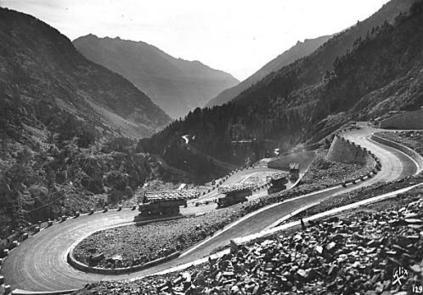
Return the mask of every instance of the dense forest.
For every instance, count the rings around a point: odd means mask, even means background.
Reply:
[[[357,39],[366,37],[367,33],[377,27],[383,25],[384,21],[393,24],[398,14],[407,12],[416,0],[391,0],[380,9],[368,18],[341,32],[328,39],[321,47],[320,38],[309,41],[318,42],[314,46],[320,43],[320,45],[312,49],[309,54],[302,55],[309,58],[303,59],[306,63],[305,67],[298,69],[301,82],[308,86],[318,82],[326,71],[331,71],[336,58],[344,55],[351,50]],[[255,74],[235,87],[222,92],[216,99],[206,106],[213,106],[217,103],[220,105],[236,98],[253,84],[257,83],[270,73],[273,72],[283,71],[283,65],[288,65],[297,60],[298,58],[291,59],[291,63],[283,58],[288,57],[293,53],[295,57],[297,53],[297,46],[293,46],[294,52],[288,51],[266,65]],[[299,68],[300,63],[292,67]]]
[[[211,107],[224,104],[230,101],[244,91],[254,84],[258,82],[269,74],[275,72],[299,59],[309,55],[329,40],[333,36],[322,36],[314,39],[306,39],[302,42],[298,41],[295,45],[270,61],[252,75],[240,83],[233,87],[226,89],[213,99],[208,102],[206,106]]]
[[[270,144],[285,150],[298,143],[317,141],[349,120],[356,119],[370,119],[392,110],[417,109],[423,104],[421,67],[423,60],[421,45],[423,41],[423,32],[422,1],[417,1],[409,12],[398,15],[392,25],[387,22],[368,31],[364,38],[357,39],[350,50],[343,57],[336,58],[330,69],[318,75],[321,70],[318,58],[325,54],[325,48],[334,48],[326,44],[315,53],[270,75],[244,92],[229,104],[213,108],[197,109],[182,120],[176,121],[150,139],[141,140],[140,144],[147,152],[160,153],[169,163],[180,158],[179,150],[174,146],[181,142],[180,137],[187,134],[196,139],[189,143],[198,150],[224,161],[240,164],[248,157],[253,158],[263,156]],[[233,142],[241,140],[253,140],[255,148],[244,149],[244,153],[239,153]],[[343,37],[342,33],[327,42],[330,44]],[[196,173],[205,173],[200,168]],[[188,156],[184,161],[190,161]]]

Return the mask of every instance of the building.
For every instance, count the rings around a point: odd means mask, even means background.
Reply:
[[[288,174],[286,173],[279,173],[271,176],[269,176],[268,181],[270,183],[270,187],[268,190],[268,194],[270,194],[278,192],[286,189],[286,185],[288,182],[288,177],[287,179]]]
[[[180,206],[187,206],[187,200],[198,197],[198,192],[191,190],[180,190],[178,191],[168,191],[150,192],[146,192],[143,198],[142,202],[139,206],[140,216],[172,216],[180,214]]]
[[[289,166],[289,172],[290,176],[289,177],[291,181],[296,181],[299,177],[300,170],[299,167],[299,163],[290,163]]]
[[[252,195],[252,191],[255,187],[255,185],[253,184],[244,184],[240,185],[235,185],[227,187],[220,187],[219,189],[219,193],[226,195],[223,197],[218,198],[218,207],[225,207],[229,206],[246,201],[247,201],[247,197]]]
[[[187,204],[185,199],[176,199],[153,199],[139,205],[140,216],[171,216],[180,214],[179,206],[183,206]]]

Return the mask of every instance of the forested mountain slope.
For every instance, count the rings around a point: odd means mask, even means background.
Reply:
[[[301,58],[307,56],[313,52],[333,36],[323,36],[313,39],[307,39],[302,42],[298,41],[298,43],[269,62],[255,73],[237,85],[231,88],[229,88],[223,91],[217,96],[208,102],[206,106],[211,107],[225,104],[236,97],[255,83],[256,83],[272,72],[277,71]]]
[[[337,57],[340,57],[347,53],[347,51],[351,49],[355,41],[360,38],[365,38],[368,33],[371,33],[372,29],[382,25],[386,21],[392,24],[399,13],[408,11],[411,5],[416,0],[392,0],[367,19],[336,35],[315,51],[311,55],[307,60],[308,64],[304,67],[297,69],[301,72],[300,75],[301,83],[309,85],[317,82],[326,71],[332,70],[332,66]],[[241,92],[235,91],[223,92],[219,97],[219,105],[237,98],[237,96],[247,89],[243,88]],[[283,66],[273,69],[272,71],[280,70]],[[210,106],[218,104],[216,103],[211,103]],[[258,79],[255,83],[262,79]]]
[[[241,163],[249,156],[262,156],[266,149],[277,146],[286,149],[298,143],[320,139],[336,128],[351,119],[368,119],[394,109],[415,109],[421,107],[423,98],[422,77],[423,47],[423,24],[422,1],[418,1],[413,7],[409,16],[403,15],[396,18],[395,25],[385,22],[382,26],[371,29],[365,38],[355,41],[352,50],[342,57],[335,60],[330,71],[319,72],[319,57],[324,57],[327,44],[311,55],[270,75],[244,92],[229,104],[211,109],[197,110],[191,113],[182,121],[174,122],[162,132],[140,143],[149,151],[163,154],[169,160],[178,159],[177,148],[178,135],[188,134],[196,138],[190,143],[200,150],[223,160]],[[252,139],[254,143],[250,148],[240,151],[236,141]],[[345,38],[346,32],[328,41]],[[320,72],[319,78],[314,77]]]

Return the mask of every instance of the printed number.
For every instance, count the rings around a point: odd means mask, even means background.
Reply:
[[[412,287],[412,294],[423,294],[423,286],[420,284],[413,284]]]

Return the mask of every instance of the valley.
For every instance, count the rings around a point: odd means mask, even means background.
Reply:
[[[104,295],[109,294],[188,295],[313,294],[416,295],[423,289],[423,0],[384,0],[378,11],[363,1],[350,11],[336,10],[345,17],[368,16],[337,32],[322,30],[324,22],[305,21],[294,14],[312,7],[338,29],[342,24],[324,3],[300,9],[290,0],[282,7],[269,2],[269,11],[255,1],[236,7],[227,2],[224,9],[182,3],[161,5],[157,3],[103,3],[101,8],[66,0],[27,3],[6,1],[0,7],[0,295],[46,294]],[[237,73],[253,73],[240,82],[221,67]],[[301,41],[284,44],[285,52],[277,46],[299,36]],[[288,23],[287,12],[296,18]],[[262,66],[250,71],[259,60]],[[265,63],[261,55],[271,57]],[[277,19],[269,16],[279,11]],[[364,6],[369,11],[358,13]]]

